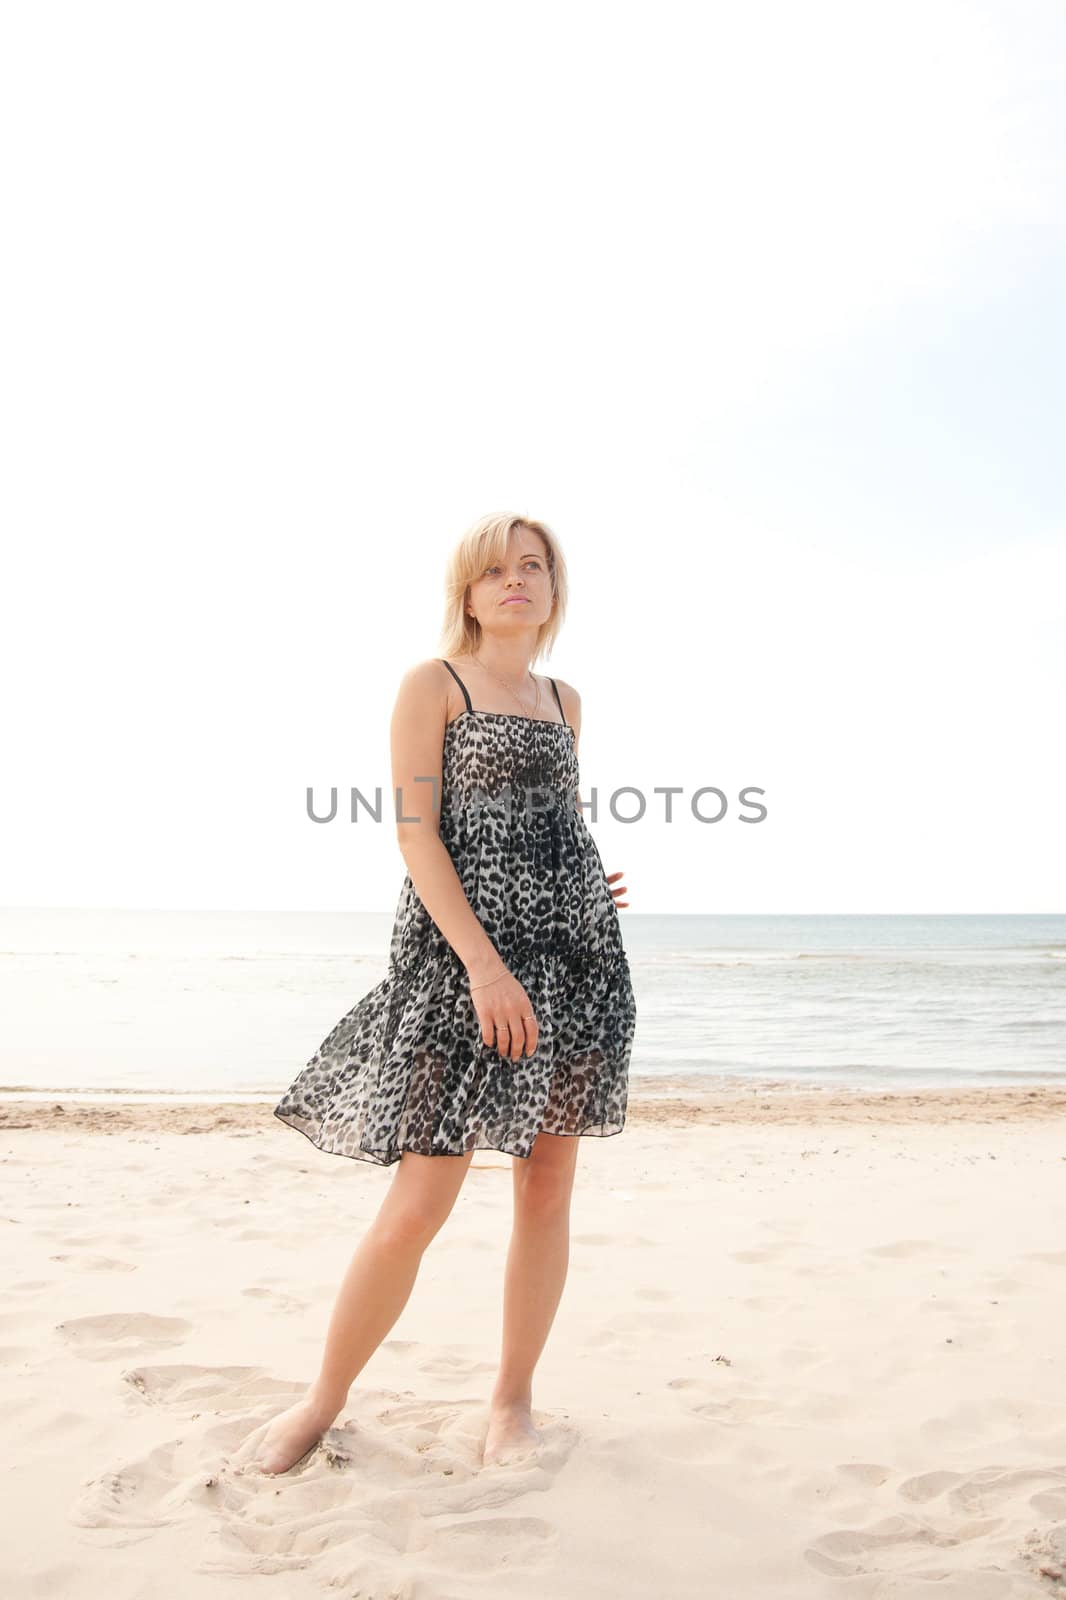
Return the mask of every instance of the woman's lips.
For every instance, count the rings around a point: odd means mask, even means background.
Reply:
[[[512,597],[501,603],[502,605],[519,604],[525,604],[530,602],[524,597]]]

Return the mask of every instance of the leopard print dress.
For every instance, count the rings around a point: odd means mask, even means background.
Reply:
[[[336,1024],[273,1110],[276,1117],[306,1135],[320,1150],[382,1165],[395,1164],[406,1150],[425,1155],[457,1155],[487,1147],[528,1159],[537,1134],[611,1136],[624,1128],[636,1006],[616,907],[598,850],[578,805],[579,760],[554,679],[550,680],[563,721],[474,710],[464,683],[448,662],[442,662],[461,686],[467,708],[445,727],[439,828],[469,902],[506,965],[524,986],[540,1029],[536,1051],[513,1061],[484,1042],[465,967],[430,917],[408,874],[402,884],[390,944],[387,975]]]

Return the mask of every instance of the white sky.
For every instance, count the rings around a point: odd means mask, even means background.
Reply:
[[[624,869],[632,911],[1063,911],[1065,511],[1061,451],[1064,392],[1064,8],[1053,4],[609,4],[224,5],[215,4],[7,6],[0,29],[4,308],[2,313],[4,786],[4,905],[393,910],[404,871],[390,824],[310,823],[305,788],[389,788],[388,719],[400,674],[436,649],[446,552],[470,521],[504,507],[546,519],[571,565],[572,609],[548,670],[583,694],[582,795],[602,798],[594,831],[607,871]],[[724,788],[731,811],[714,827],[685,814],[695,789]],[[648,795],[641,823],[611,822],[605,799],[624,784]],[[765,789],[766,822],[739,823],[737,795],[747,784]],[[684,788],[670,825],[654,787]]]

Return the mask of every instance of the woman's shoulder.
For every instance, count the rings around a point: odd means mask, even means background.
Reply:
[[[401,672],[397,692],[397,701],[428,713],[439,709],[445,712],[449,699],[449,685],[454,685],[454,679],[449,675],[442,658],[424,658],[408,664]]]
[[[430,657],[411,662],[401,673],[402,682],[429,684],[442,679],[447,680],[446,664],[444,658]]]
[[[567,681],[555,674],[543,674],[544,685],[550,694],[550,682],[554,682],[557,688],[567,722],[575,726],[580,725],[581,707],[581,697],[577,690]]]

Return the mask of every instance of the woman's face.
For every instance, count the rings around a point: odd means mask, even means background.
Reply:
[[[512,530],[506,558],[497,563],[490,562],[482,576],[470,585],[467,610],[475,616],[482,627],[497,631],[538,627],[550,618],[553,600],[545,542],[539,533],[520,527]]]

